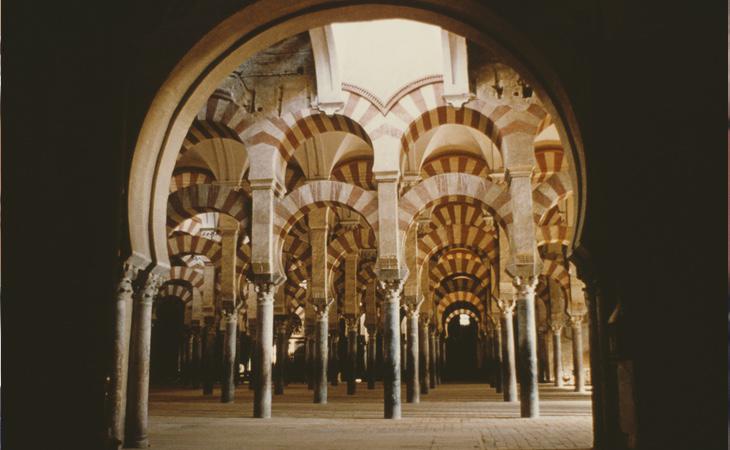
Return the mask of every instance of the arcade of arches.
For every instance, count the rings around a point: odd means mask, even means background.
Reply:
[[[149,257],[136,250],[125,264],[118,291],[114,365],[110,395],[110,436],[115,443],[144,448],[150,441],[149,409],[159,403],[158,389],[236,404],[241,417],[272,418],[272,403],[287,403],[287,395],[309,396],[317,405],[345,401],[356,411],[358,395],[373,400],[370,390],[381,391],[384,418],[408,418],[406,403],[427,403],[443,389],[458,398],[460,389],[485,402],[483,413],[513,405],[510,413],[523,427],[540,420],[541,407],[561,392],[585,406],[579,415],[589,416],[591,381],[590,347],[597,340],[589,318],[590,295],[570,259],[582,212],[580,164],[570,146],[575,142],[530,78],[501,52],[434,25],[399,19],[366,22],[330,23],[280,39],[237,62],[190,116],[182,139],[167,139],[177,150],[163,156],[158,165],[147,223],[130,212],[133,248],[136,228],[150,232]],[[579,420],[587,440],[575,445],[592,446],[591,420]],[[142,183],[133,172],[130,192]],[[631,422],[623,429],[631,446]]]

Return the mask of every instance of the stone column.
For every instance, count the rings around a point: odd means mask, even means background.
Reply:
[[[420,390],[422,394],[429,394],[429,385],[431,367],[430,366],[431,359],[430,355],[429,334],[429,328],[428,330],[429,323],[428,316],[423,316],[420,324],[418,336],[419,340],[419,353]]]
[[[400,295],[402,288],[402,280],[389,280],[381,282],[385,297],[382,304],[384,312],[384,375],[384,418],[389,419],[401,419],[401,377],[400,362],[401,358],[400,351]]]
[[[585,391],[585,375],[583,365],[583,350],[582,327],[582,323],[583,317],[574,315],[570,317],[570,321],[573,337],[572,345],[573,355],[573,360],[575,384],[575,392],[584,393]]]
[[[286,319],[281,318],[277,325],[277,358],[275,375],[276,374],[274,386],[274,394],[279,395],[284,394],[285,378],[285,368],[288,357],[288,342],[287,323]]]
[[[538,348],[537,352],[538,358],[538,374],[539,382],[542,383],[547,382],[547,357],[545,337],[544,326],[539,326],[537,332],[537,344]]]
[[[408,308],[407,317],[407,325],[408,329],[407,346],[408,371],[406,376],[407,390],[407,403],[420,403],[419,361],[419,313],[417,307]]]
[[[551,324],[551,327],[553,339],[553,355],[554,359],[553,363],[554,369],[554,378],[555,376],[554,385],[557,387],[563,387],[562,356],[562,352],[561,337],[563,325],[561,322],[556,322]]]
[[[131,342],[130,363],[128,385],[128,409],[126,417],[126,433],[125,446],[135,448],[144,448],[149,447],[147,431],[148,425],[148,407],[149,379],[152,308],[153,301],[163,280],[159,274],[149,273],[143,289],[142,295],[138,297],[134,307],[131,334]]]
[[[502,345],[502,372],[503,398],[505,402],[513,402],[517,400],[516,360],[515,356],[514,337],[513,310],[515,306],[514,302],[500,302],[501,315]]]
[[[347,395],[354,395],[356,391],[357,361],[357,349],[358,327],[358,321],[354,318],[348,318],[347,323]]]
[[[435,325],[431,325],[429,332],[429,366],[431,369],[429,372],[429,385],[432,390],[436,387],[435,371],[436,372],[433,368],[435,366],[436,346],[436,329]]]
[[[205,324],[202,331],[202,337],[201,374],[203,395],[212,395],[214,390],[215,374],[214,366],[215,362],[215,351],[216,329],[214,322],[214,317],[208,316],[204,318]]]
[[[367,372],[368,376],[367,383],[367,388],[371,390],[375,388],[376,371],[376,340],[377,342],[376,327],[371,325],[368,329],[367,354]]]
[[[535,310],[535,288],[538,280],[533,277],[525,279],[517,275],[512,281],[516,289],[515,298],[518,312],[519,332],[518,340],[519,348],[521,377],[520,388],[520,397],[521,417],[539,418],[539,399],[537,369],[537,356]]]
[[[314,326],[310,331],[309,327],[305,326],[305,339],[304,343],[305,347],[305,376],[308,390],[314,390],[315,382],[315,372],[314,368],[315,366],[314,362],[315,358],[314,353],[314,345],[315,339],[311,336],[315,335]]]
[[[222,319],[225,325],[223,360],[223,375],[221,383],[221,402],[226,403],[230,403],[234,401],[235,395],[236,354],[237,328],[237,323],[238,315],[236,311],[225,313]]]
[[[339,384],[340,371],[339,368],[340,364],[339,355],[339,330],[335,329],[334,331],[330,329],[330,333],[329,340],[330,338],[329,354],[330,380],[331,386],[338,386]]]
[[[503,382],[502,375],[503,371],[502,366],[503,366],[502,343],[502,329],[500,321],[495,321],[493,335],[494,336],[492,344],[495,363],[495,389],[497,393],[503,393]]]
[[[276,288],[274,282],[264,281],[255,283],[255,289],[257,296],[257,308],[256,344],[254,355],[256,361],[254,366],[256,380],[254,391],[253,416],[257,418],[271,418],[272,378],[273,327],[273,315],[274,297]]]
[[[545,366],[543,371],[544,373],[544,382],[552,382],[552,372],[553,371],[551,357],[551,340],[552,332],[549,326],[546,326],[542,334],[544,357]]]
[[[436,374],[436,384],[437,386],[442,383],[442,379],[443,361],[442,356],[444,343],[443,341],[443,337],[441,333],[437,333],[436,338],[436,354],[434,359],[435,363],[433,369]]]
[[[314,403],[323,404],[327,404],[327,381],[328,351],[329,307],[333,300],[318,299],[313,301],[316,312],[316,331],[315,360],[316,374],[314,389]]]
[[[109,424],[109,435],[110,447],[118,449],[123,444],[125,419],[129,357],[129,349],[132,323],[133,301],[133,282],[139,272],[139,268],[125,261],[122,276],[119,283],[115,300],[115,313],[113,350],[113,370],[111,374]]]

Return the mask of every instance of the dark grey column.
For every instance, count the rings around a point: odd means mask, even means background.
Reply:
[[[407,386],[406,390],[408,403],[420,403],[419,356],[419,312],[414,308],[409,308],[407,315],[407,327],[408,331],[407,342],[407,353],[408,367],[406,380]]]
[[[515,297],[517,306],[519,330],[518,343],[519,347],[521,379],[520,386],[520,401],[521,417],[530,418],[539,417],[539,399],[537,369],[537,357],[535,307],[535,287],[537,283],[536,277],[525,280],[518,276],[512,281],[516,289]]]
[[[433,369],[435,365],[436,348],[436,330],[434,325],[431,325],[429,331],[429,338],[428,342],[429,348],[429,378],[429,386],[432,390],[436,387],[435,370]]]
[[[328,363],[328,341],[329,329],[328,331],[329,319],[328,310],[330,302],[327,303],[323,300],[315,304],[316,322],[315,362],[314,403],[322,404],[326,404],[328,399],[327,373]]]
[[[400,296],[402,288],[402,280],[388,280],[380,282],[385,295],[382,305],[384,312],[384,362],[383,366],[384,386],[384,418],[389,419],[401,419],[401,376],[400,309]]]
[[[495,389],[497,393],[503,393],[502,367],[503,363],[502,358],[502,329],[500,321],[496,321],[493,333],[493,342],[492,340],[494,358],[495,362],[494,368],[495,374]]]
[[[333,330],[335,331],[330,330],[329,360],[330,372],[330,380],[331,386],[338,386],[339,384],[340,371],[339,368],[340,364],[338,347],[339,349],[339,330]]]
[[[216,329],[213,317],[209,316],[204,318],[205,322],[202,332],[202,352],[201,359],[202,385],[203,395],[213,395],[215,378],[214,369],[215,360],[214,355],[215,351]]]
[[[499,305],[502,310],[501,318],[502,340],[502,363],[503,399],[507,402],[512,402],[517,401],[516,359],[515,356],[513,316],[514,303]]]
[[[542,346],[544,367],[541,369],[542,377],[541,381],[548,382],[552,382],[552,374],[551,351],[550,351],[552,331],[551,331],[549,326],[545,326],[541,332],[542,338]]]
[[[125,262],[122,276],[119,283],[115,300],[115,312],[113,352],[113,371],[111,375],[109,425],[109,440],[111,448],[121,448],[124,440],[124,433],[129,357],[133,304],[133,282],[140,270],[135,266]]]
[[[444,337],[442,333],[438,333],[436,337],[437,338],[436,345],[435,365],[434,365],[433,369],[436,373],[436,382],[437,386],[442,384],[442,376],[444,368],[444,345],[445,347]]]
[[[223,374],[221,382],[221,402],[226,403],[233,402],[235,397],[236,352],[238,332],[237,327],[237,313],[234,311],[229,313],[225,313],[222,319],[225,325],[223,349]]]
[[[370,390],[375,388],[376,368],[376,343],[377,339],[376,332],[376,328],[373,326],[368,327],[367,356],[367,375],[368,373],[367,388]]]
[[[553,363],[554,369],[554,378],[555,376],[554,385],[557,387],[563,387],[562,358],[562,352],[561,337],[563,325],[562,323],[552,323],[551,327],[553,339],[553,355],[554,359]]]
[[[276,343],[277,351],[274,390],[274,395],[279,395],[284,394],[285,376],[285,368],[288,357],[288,342],[287,323],[284,318],[280,318],[277,327],[277,338]]]
[[[315,334],[315,327],[306,327],[308,328],[305,332],[305,367],[307,386],[309,390],[314,390],[315,382],[315,366],[314,362],[315,356],[315,338],[313,337]]]
[[[257,299],[256,349],[254,355],[256,359],[255,369],[256,373],[256,381],[254,389],[253,417],[258,418],[271,418],[272,384],[273,321],[273,311],[275,288],[275,284],[271,282],[256,282],[255,287]]]
[[[543,383],[547,381],[546,372],[547,361],[546,359],[547,355],[546,354],[544,334],[543,326],[538,327],[537,334],[537,345],[538,367],[538,378],[540,383]]]
[[[358,324],[355,318],[348,318],[347,321],[347,372],[347,395],[354,395],[356,392],[357,362],[357,352]]]
[[[158,275],[150,273],[145,283],[142,295],[138,297],[134,307],[131,336],[130,370],[128,384],[128,409],[126,419],[126,433],[125,446],[135,448],[144,448],[149,447],[147,431],[148,425],[148,410],[149,378],[152,311],[153,300],[163,279]]]
[[[583,355],[582,322],[582,316],[571,316],[571,326],[573,338],[572,343],[575,386],[575,392],[585,393],[585,383],[583,363]]]
[[[420,322],[418,337],[419,339],[419,364],[420,390],[421,394],[429,394],[429,386],[430,372],[433,368],[429,364],[431,360],[430,355],[428,320],[428,316],[423,316]]]

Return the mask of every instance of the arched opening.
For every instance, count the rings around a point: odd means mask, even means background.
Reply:
[[[249,336],[258,348],[253,365],[265,365],[291,359],[293,331],[287,324],[295,310],[302,308],[302,325],[304,372],[319,404],[326,371],[338,377],[327,357],[346,361],[347,371],[361,379],[396,355],[391,345],[400,345],[402,376],[412,388],[418,368],[413,348],[430,349],[420,357],[434,374],[427,382],[433,388],[443,380],[489,382],[496,390],[501,378],[500,316],[511,306],[502,302],[534,301],[511,291],[509,279],[522,280],[514,268],[541,255],[524,253],[525,247],[537,247],[536,227],[546,237],[558,233],[571,247],[579,235],[585,199],[579,141],[572,132],[568,105],[559,104],[560,86],[545,83],[522,59],[504,50],[503,44],[463,23],[423,10],[393,6],[378,10],[366,6],[346,8],[351,21],[414,17],[433,29],[445,49],[451,72],[409,83],[389,97],[345,80],[334,89],[322,85],[323,78],[345,76],[331,59],[319,62],[322,41],[333,51],[329,27],[339,9],[324,9],[285,21],[253,37],[243,36],[188,85],[162,136],[145,126],[146,139],[135,156],[130,196],[150,208],[146,210],[134,202],[130,217],[135,254],[164,274],[171,255],[160,245],[159,229],[179,227],[183,213],[207,211],[203,198],[248,227],[250,269],[244,277],[257,287],[240,293],[238,331]],[[229,147],[202,148],[200,143],[189,144],[183,161],[191,174],[204,169],[201,159],[216,179],[224,172],[226,178],[248,177],[248,184],[236,179],[215,188],[231,190],[224,197],[201,185],[175,187],[163,221],[159,188],[167,176],[166,191],[181,136],[191,117],[205,115],[229,122],[223,133],[236,134]],[[298,53],[310,41],[316,67],[315,75],[304,64],[271,79],[294,83],[309,79],[309,92],[298,97],[277,86],[276,114],[258,109],[246,77],[262,76],[240,61],[261,60],[270,48],[287,47],[283,36],[296,36]],[[225,73],[234,73],[247,90],[224,101],[210,94]],[[265,381],[253,380],[255,417],[267,417],[258,408],[271,409]],[[400,297],[398,342],[385,330],[393,295]],[[450,286],[442,292],[436,289],[452,272],[481,280],[469,288]],[[157,154],[152,186],[147,192],[139,184],[150,161],[148,152]],[[511,339],[521,343],[531,327],[550,325],[544,313],[540,324],[518,325]],[[547,145],[556,134],[563,145],[565,165]],[[345,235],[359,226],[370,230],[367,244]],[[211,156],[230,157],[237,169],[227,173]],[[565,250],[545,270],[555,276],[555,266],[568,264]],[[526,189],[514,190],[513,186],[527,163]],[[519,211],[516,195],[524,195],[533,210]],[[470,313],[448,316],[461,301]],[[387,415],[388,390],[393,378],[383,375]],[[474,73],[464,72],[466,50],[475,57],[468,61]],[[275,375],[276,391],[280,394],[286,378]],[[575,311],[568,308],[557,320],[565,322]],[[155,141],[160,146],[153,151],[143,144]],[[382,292],[376,294],[373,281],[380,281]],[[520,147],[524,135],[530,135],[529,145]],[[226,315],[216,311],[212,318],[217,322]],[[393,281],[391,273],[409,274]],[[135,228],[138,221],[147,222],[145,229]],[[268,95],[264,82],[258,95]],[[313,84],[318,98],[311,103]]]

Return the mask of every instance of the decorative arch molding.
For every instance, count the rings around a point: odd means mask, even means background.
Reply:
[[[488,283],[483,283],[476,277],[464,277],[460,278],[452,277],[452,278],[444,280],[439,284],[434,294],[437,298],[441,298],[452,292],[464,291],[465,292],[471,292],[481,299],[484,295],[488,293]]]
[[[554,258],[545,258],[543,261],[542,275],[546,276],[547,278],[555,280],[566,293],[570,288],[570,276],[569,271],[565,268],[565,264],[564,262]]]
[[[214,265],[219,265],[222,256],[221,245],[219,242],[200,236],[194,236],[176,233],[168,239],[168,251],[170,256],[174,257],[186,255],[200,255],[204,256]],[[245,271],[250,263],[250,246],[246,245],[237,248],[237,259],[238,271]],[[172,266],[172,270],[178,266]]]
[[[320,206],[344,206],[360,214],[377,236],[378,224],[378,206],[377,195],[371,191],[367,191],[356,186],[341,182],[333,181],[312,181],[294,190],[276,204],[274,222],[274,235],[279,237],[282,242],[293,224],[315,207]]]
[[[215,180],[214,174],[208,170],[198,168],[193,169],[184,169],[176,172],[171,179],[170,184],[170,193],[173,193],[179,190],[193,185],[206,184],[212,184]]]
[[[537,185],[533,190],[533,213],[536,224],[543,224],[545,218],[548,211],[556,205],[558,201],[564,198],[572,192],[571,183],[568,175],[564,173],[558,173],[550,176],[543,182]]]
[[[443,317],[446,310],[450,307],[454,308],[469,307],[475,308],[479,316],[483,315],[485,311],[485,306],[483,301],[472,293],[468,292],[459,291],[457,292],[453,292],[437,300],[436,317]]]
[[[165,205],[176,157],[191,123],[217,87],[222,76],[233,71],[240,62],[273,44],[284,35],[292,35],[336,21],[345,11],[364,20],[406,17],[439,26],[488,48],[524,76],[544,103],[566,145],[566,152],[575,162],[575,171],[570,175],[576,178],[578,213],[574,243],[580,238],[585,208],[585,169],[581,136],[569,99],[556,74],[542,54],[507,23],[502,21],[480,2],[470,0],[455,3],[443,0],[428,0],[417,8],[392,0],[377,7],[365,4],[343,6],[322,0],[313,0],[308,9],[295,9],[287,0],[267,0],[249,4],[221,22],[189,50],[159,88],[148,110],[139,133],[130,172],[128,203],[131,250],[131,260],[138,265],[165,268],[169,263],[166,250]],[[479,24],[478,28],[468,24]]]
[[[169,195],[167,210],[167,222],[168,234],[184,220],[203,212],[214,211],[227,214],[233,217],[241,223],[245,231],[248,227],[250,198],[241,190],[227,185],[204,184],[190,186],[179,190]]]
[[[316,109],[306,109],[292,113],[287,113],[280,117],[270,117],[260,120],[255,126],[250,136],[245,137],[245,143],[252,148],[259,146],[264,146],[276,149],[284,165],[290,160],[296,149],[308,139],[320,134],[331,132],[344,132],[355,135],[372,147],[372,140],[361,124],[350,117],[338,114],[328,115]]]
[[[184,304],[187,304],[193,300],[193,294],[191,285],[185,285],[177,283],[166,282],[159,290],[157,296],[158,298],[173,297],[179,298]]]
[[[177,160],[180,160],[185,154],[191,150],[198,144],[204,141],[212,139],[229,139],[239,143],[243,143],[237,132],[230,128],[230,124],[217,120],[203,120],[195,119],[190,127],[180,150],[177,156]]]
[[[510,196],[507,190],[488,180],[473,175],[458,173],[449,173],[433,176],[419,183],[401,197],[399,203],[399,229],[404,236],[417,214],[426,207],[440,200],[458,196],[473,199],[485,205],[493,214],[498,222],[505,228],[512,222],[510,203]]]
[[[543,226],[536,226],[537,242],[538,247],[549,244],[558,243],[565,246],[569,246],[570,242],[569,236],[572,228],[564,225],[543,225]]]
[[[202,289],[204,282],[204,275],[202,271],[192,268],[184,266],[172,266],[170,272],[170,277],[169,282],[173,282],[176,280],[182,280],[188,282],[193,288]]]
[[[471,154],[452,154],[433,157],[424,162],[421,168],[421,175],[423,179],[443,173],[465,173],[485,178],[490,174],[489,167],[484,159]]]
[[[419,255],[424,255],[422,260],[426,260],[436,253],[446,248],[451,245],[455,245],[478,248],[486,253],[491,263],[496,264],[498,256],[498,240],[491,230],[467,225],[455,225],[446,227],[439,227],[419,239]]]
[[[457,259],[443,259],[437,264],[430,267],[429,276],[432,286],[438,286],[441,281],[453,274],[459,273],[470,274],[485,280],[489,280],[490,271],[489,266],[479,259],[471,259],[459,258]]]
[[[451,321],[455,318],[463,314],[467,315],[474,321],[479,324],[481,321],[477,313],[475,313],[472,309],[467,307],[468,308],[449,308],[449,310],[444,312],[443,327],[444,329],[448,330],[448,326]]]

